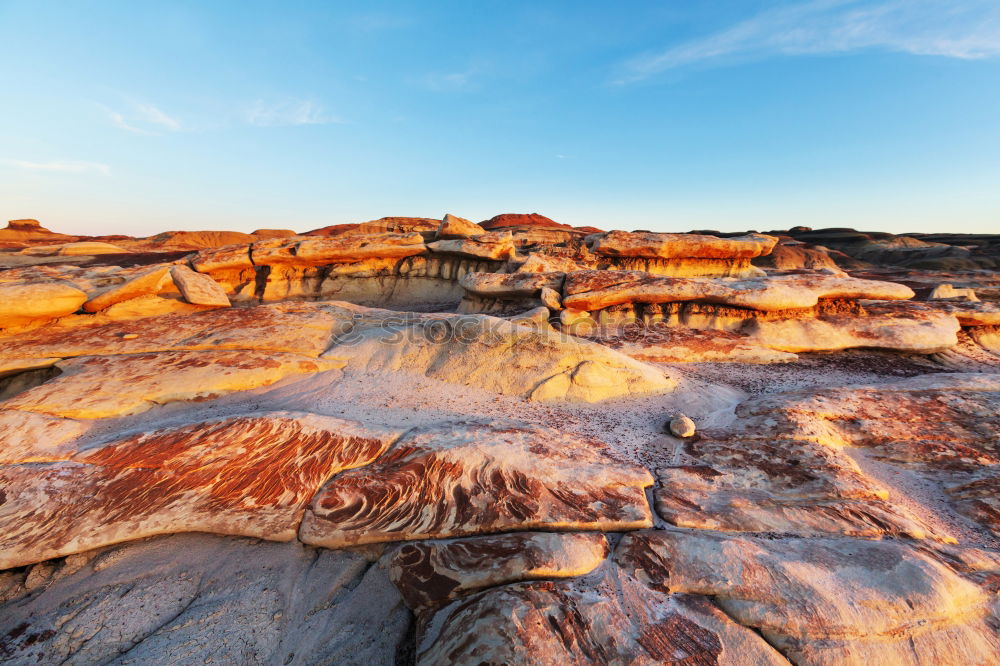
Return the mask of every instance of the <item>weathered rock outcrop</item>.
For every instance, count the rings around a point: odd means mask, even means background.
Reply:
[[[0,359],[9,361],[58,357],[133,355],[165,351],[208,351],[243,350],[263,352],[287,352],[315,358],[327,349],[335,335],[351,329],[357,320],[363,320],[368,309],[347,304],[288,302],[250,308],[216,309],[190,314],[170,314],[141,321],[108,321],[95,317],[82,323],[26,332],[5,337],[0,348]]]
[[[187,302],[196,305],[216,307],[230,307],[230,302],[224,290],[211,277],[196,272],[184,266],[180,265],[171,267],[170,272],[171,279]]]
[[[372,372],[400,371],[422,375],[447,382],[471,386],[506,395],[520,396],[539,401],[562,400],[592,402],[625,396],[670,392],[676,385],[677,379],[668,372],[642,363],[602,346],[561,335],[553,331],[522,326],[497,318],[480,315],[427,316],[416,319],[385,313],[387,317],[373,326],[358,325],[342,334],[323,357],[344,362],[348,370]],[[506,351],[497,355],[498,347]]]
[[[341,419],[300,413],[277,413],[225,418],[180,428],[155,431],[93,445],[55,462],[0,465],[5,501],[0,514],[0,568],[9,568],[153,535],[192,531],[251,536],[272,540],[289,540],[295,537],[305,504],[325,480],[338,472],[373,462],[401,434],[397,431],[374,429]]]
[[[914,294],[910,288],[901,284],[826,275],[783,275],[752,279],[651,277],[635,271],[583,271],[568,274],[564,288],[564,304],[569,307],[587,310],[597,310],[625,303],[659,303],[695,301],[747,308],[767,312],[815,307],[821,299],[861,299],[888,300],[912,298]]]
[[[913,507],[913,498],[868,475],[866,458],[851,453],[861,446],[880,460],[917,476],[921,483],[943,484],[954,510],[980,522],[984,529],[1000,533],[996,510],[988,497],[992,481],[964,487],[978,480],[996,478],[994,468],[1000,461],[1000,422],[997,418],[1000,388],[997,374],[937,374],[884,384],[786,393],[742,403],[735,412],[741,419],[725,430],[702,433],[702,439],[684,445],[690,463],[662,468],[656,498],[658,512],[674,525],[707,529],[788,533],[806,535],[829,533],[875,537],[883,534],[955,540],[939,519],[935,528],[913,512],[931,516],[935,509]]]
[[[646,469],[617,463],[590,442],[539,426],[456,423],[412,430],[375,464],[337,476],[324,486],[310,504],[298,536],[304,543],[333,548],[362,544],[404,540],[454,537],[504,531],[537,529],[622,530],[652,525],[644,491],[653,481]]]
[[[931,557],[899,542],[828,539],[794,539],[772,540],[694,532],[664,531],[625,535],[615,555],[619,565],[656,590],[711,596],[728,615],[743,625],[756,628],[774,646],[796,663],[837,664],[959,664],[988,663],[1000,650],[1000,641],[990,619],[989,600],[981,589]]]
[[[602,563],[609,553],[607,539],[601,534],[579,533],[524,532],[444,541],[418,542],[405,545],[396,550],[390,561],[389,574],[410,607],[415,610],[437,607],[454,599],[488,587],[527,580],[575,577],[589,573]]]
[[[443,219],[389,218],[300,234],[281,232],[203,238],[193,253],[187,236],[84,238],[128,250],[119,254],[45,256],[66,248],[67,238],[7,240],[0,275],[0,439],[0,661],[7,663],[504,663],[858,664],[993,664],[1000,653],[1000,397],[1000,279],[986,271],[946,274],[880,267],[817,244],[822,236],[876,262],[886,253],[952,253],[961,236],[902,240],[842,230],[817,234],[799,228],[773,235],[602,233],[524,216],[501,216],[483,226],[449,215]],[[976,266],[996,248],[986,236],[966,239],[964,251]],[[981,302],[942,292],[941,283],[975,291]],[[13,232],[40,235],[36,224]]]
[[[112,286],[93,295],[83,305],[84,310],[91,313],[96,313],[118,303],[142,296],[158,294],[164,282],[170,279],[170,266],[156,266],[131,277],[121,284]]]
[[[855,348],[879,348],[927,354],[943,351],[957,344],[960,324],[952,314],[927,312],[917,316],[910,315],[894,316],[890,314],[863,317],[841,316],[821,316],[815,319],[791,318],[787,319],[753,320],[743,329],[758,343],[772,349],[788,352],[828,351]]]
[[[723,238],[693,234],[668,234],[641,232],[610,231],[605,234],[594,236],[589,245],[592,251],[601,255],[621,257],[634,257],[672,259],[696,258],[725,259],[753,258],[770,253],[777,241],[775,237],[754,234],[740,237]]]
[[[47,321],[76,312],[87,299],[87,293],[65,282],[0,282],[0,329],[15,328],[28,324]]]
[[[479,236],[486,233],[486,229],[466,219],[455,216],[447,213],[442,220],[436,235],[436,239],[440,240],[471,237]]]
[[[655,590],[622,571],[613,568],[588,585],[554,581],[515,584],[494,588],[443,609],[433,619],[441,628],[424,634],[418,648],[420,664],[492,663],[503,664],[607,664],[628,663],[651,664],[717,664],[729,666],[788,665],[787,661],[758,635],[731,620],[705,597],[679,594],[669,595]]]
[[[138,413],[169,402],[203,399],[272,384],[286,377],[311,373],[342,367],[343,363],[328,359],[317,359],[291,354],[224,351],[184,351],[117,356],[83,357],[61,361],[56,364],[61,374],[45,384],[21,393],[5,402],[5,407],[71,418],[105,418]]]

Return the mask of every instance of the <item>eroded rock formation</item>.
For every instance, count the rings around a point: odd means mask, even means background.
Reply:
[[[478,664],[994,664],[1000,657],[1000,278],[986,269],[997,245],[991,237],[898,236],[800,228],[765,234],[660,234],[571,227],[537,215],[504,214],[480,224],[449,214],[443,219],[389,217],[312,231],[170,232],[148,238],[60,236],[31,221],[14,221],[0,237],[0,438],[0,663]]]

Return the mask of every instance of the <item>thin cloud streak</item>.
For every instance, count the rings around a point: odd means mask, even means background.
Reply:
[[[135,106],[148,122],[161,126],[172,131],[179,131],[183,128],[180,122],[152,104],[144,104],[140,103]]]
[[[132,133],[144,135],[153,135],[156,133],[129,124],[123,114],[110,109],[105,109],[113,125],[118,128]]]
[[[71,173],[99,173],[103,175],[110,175],[110,168],[107,164],[86,161],[64,160],[57,160],[46,162],[38,162],[10,159],[2,159],[0,164],[11,167],[24,170]]]
[[[129,115],[103,104],[99,105],[107,115],[115,127],[133,133],[143,135],[155,136],[160,133],[143,125],[155,125],[158,129],[176,132],[183,130],[181,122],[168,114],[158,107],[152,104],[130,101],[132,111]]]
[[[726,59],[759,59],[774,56],[841,54],[864,50],[875,50],[963,59],[979,59],[1000,55],[1000,4],[994,0],[968,0],[960,5],[944,0],[814,0],[773,8],[707,37],[675,45],[659,53],[638,57],[625,63],[614,83],[625,84],[640,81],[672,69]]]
[[[309,125],[340,124],[347,122],[341,118],[328,114],[322,105],[308,100],[290,100],[274,103],[268,103],[263,100],[256,100],[244,113],[245,120],[248,124],[259,127],[271,127]]]

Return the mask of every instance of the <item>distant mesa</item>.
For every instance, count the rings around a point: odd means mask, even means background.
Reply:
[[[42,226],[38,220],[32,219],[19,219],[9,221],[7,227],[0,230],[0,241],[28,241],[37,240],[60,239],[73,240],[75,237],[53,232]]]
[[[284,229],[257,229],[250,234],[260,239],[284,238],[298,235],[294,230]]]
[[[480,223],[484,229],[489,230],[518,227],[523,228],[529,227],[568,230],[573,230],[586,233],[600,233],[604,230],[591,226],[577,227],[557,222],[547,217],[537,213],[522,214],[517,212],[500,214]]]
[[[252,235],[240,232],[230,231],[167,231],[148,238],[155,244],[173,249],[198,249],[253,242],[257,239]]]
[[[18,220],[10,220],[8,223],[7,229],[21,231],[42,231],[47,232],[50,230],[43,228],[38,220],[32,219],[20,219]]]
[[[547,217],[537,213],[524,214],[512,213],[500,214],[480,223],[483,228],[488,230],[507,227],[520,226],[553,227],[551,228],[571,228],[570,225],[559,223]]]

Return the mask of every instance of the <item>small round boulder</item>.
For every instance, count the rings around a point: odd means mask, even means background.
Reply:
[[[695,435],[696,429],[695,422],[684,414],[679,414],[670,420],[668,427],[671,434],[679,438],[689,438]]]

